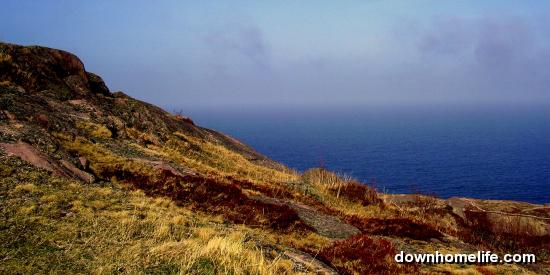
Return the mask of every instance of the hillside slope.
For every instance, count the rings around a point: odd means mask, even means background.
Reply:
[[[191,119],[169,113],[155,106],[132,98],[121,92],[111,92],[100,77],[87,71],[78,57],[64,51],[36,46],[27,47],[0,43],[0,202],[2,206],[0,221],[0,273],[82,272],[87,273],[297,273],[400,273],[466,271],[476,273],[503,271],[547,272],[550,242],[550,207],[516,203],[494,203],[462,199],[442,200],[425,196],[382,196],[368,186],[322,169],[313,169],[301,174],[269,159],[229,136],[195,125]],[[540,263],[527,266],[400,265],[393,261],[393,255],[400,250],[415,252],[451,251],[462,252],[483,249],[507,252],[526,251],[537,254]]]

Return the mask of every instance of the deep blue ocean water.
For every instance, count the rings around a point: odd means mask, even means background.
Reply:
[[[550,203],[550,109],[539,107],[505,108],[486,108],[482,107],[460,108],[435,107],[417,108],[384,108],[380,107],[314,110],[297,109],[282,111],[265,110],[196,112],[192,114],[193,119],[200,125],[221,131],[239,139],[271,158],[301,171],[321,165],[329,169],[348,174],[362,181],[374,184],[378,190],[390,193],[413,193],[418,192],[437,195],[441,197],[461,196],[491,199],[507,199],[541,203]]]

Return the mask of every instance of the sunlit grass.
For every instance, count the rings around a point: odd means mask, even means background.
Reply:
[[[35,273],[46,270],[50,272],[121,273],[169,273],[173,272],[192,273],[271,274],[292,272],[292,263],[278,256],[266,257],[259,246],[245,238],[254,230],[225,224],[217,218],[197,213],[177,206],[169,199],[148,197],[142,191],[129,191],[110,184],[103,186],[89,185],[53,178],[46,173],[26,166],[17,160],[9,160],[22,166],[15,172],[0,180],[2,195],[2,230],[0,234],[3,243],[0,255],[3,260],[0,271],[12,273]]]

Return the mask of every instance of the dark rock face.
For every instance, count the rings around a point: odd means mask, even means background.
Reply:
[[[110,92],[108,88],[104,82],[102,78],[95,74],[90,72],[87,72],[88,82],[90,89],[93,93],[101,94],[106,96],[110,96]]]
[[[33,93],[45,90],[51,90],[62,95],[62,99],[71,99],[83,96],[90,91],[106,95],[108,95],[109,91],[102,79],[96,75],[85,71],[85,67],[78,57],[70,53],[60,50],[43,47],[35,46],[26,47],[17,45],[0,43],[0,82],[10,82],[22,88],[28,93]]]
[[[51,49],[36,47],[24,47],[16,45],[6,44],[1,44],[2,62],[2,70],[3,74],[0,76],[2,81],[9,81],[22,87],[29,91],[47,88],[45,84],[49,82],[54,82],[58,84],[65,78],[73,74],[78,75],[80,70],[84,70],[82,63],[75,57],[67,53]]]

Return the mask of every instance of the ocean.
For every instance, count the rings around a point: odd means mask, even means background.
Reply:
[[[444,198],[455,196],[489,199],[519,200],[535,203],[550,203],[550,108],[536,107],[479,107],[422,107],[326,108],[319,110],[297,108],[282,110],[245,110],[193,112],[192,117],[199,125],[221,131],[244,142],[263,154],[292,168],[303,171],[309,168],[322,166],[328,169],[347,174],[376,187],[379,191],[389,193],[419,193],[435,195]]]

